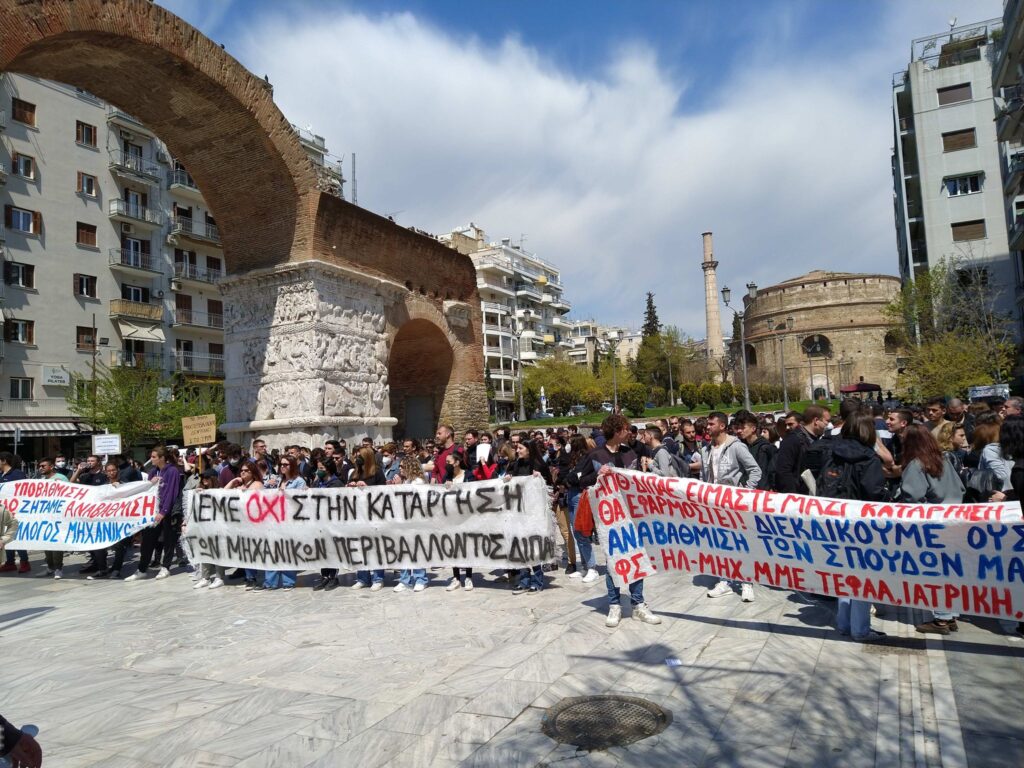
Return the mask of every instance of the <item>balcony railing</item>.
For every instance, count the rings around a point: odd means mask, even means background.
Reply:
[[[224,356],[220,354],[212,354],[206,355],[184,352],[175,352],[175,372],[201,374],[218,377],[224,377]]]
[[[163,307],[158,304],[153,304],[122,299],[111,299],[110,304],[110,317],[127,317],[155,322],[161,322],[163,315]]]
[[[177,325],[185,325],[199,327],[218,329],[223,329],[223,314],[214,314],[185,309],[176,309],[174,312],[174,323]]]
[[[111,248],[109,252],[108,265],[114,267],[118,266],[150,271],[157,272],[161,272],[151,254],[145,254],[134,250],[117,248]]]
[[[115,120],[126,123],[129,123],[140,128],[145,128],[142,122],[137,118],[113,106],[108,106],[107,113],[107,120]]]
[[[171,229],[171,235],[180,234],[217,243],[221,241],[217,225],[203,222],[195,222],[192,218],[181,216],[177,216],[172,220]]]
[[[161,213],[145,206],[130,203],[122,199],[115,199],[110,201],[108,212],[110,216],[118,216],[158,226],[163,223],[163,218]]]
[[[194,191],[200,192],[195,182],[187,171],[178,169],[171,172],[170,177],[170,187],[178,186],[187,188]]]
[[[224,274],[223,270],[213,270],[182,262],[176,262],[174,266],[174,274],[175,278],[180,279],[215,284],[224,278]]]
[[[483,288],[493,290],[502,291],[510,294],[514,292],[511,286],[502,284],[496,281],[489,280],[478,276],[477,283],[478,288]]]
[[[0,400],[0,416],[17,418],[24,417],[74,418],[69,409],[66,398],[11,399]]]
[[[1011,249],[1016,250],[1024,249],[1024,213],[1017,215],[1010,229],[1009,236],[1009,245]]]
[[[493,312],[501,314],[508,314],[510,310],[508,306],[499,303],[483,301],[481,302],[482,310],[486,312]]]
[[[515,291],[518,296],[525,296],[533,299],[538,302],[542,302],[542,295],[540,291],[530,285],[520,284],[516,286]]]
[[[155,369],[161,369],[163,366],[163,356],[158,353],[126,353],[122,350],[112,351],[111,358],[111,365],[114,367],[119,367]]]
[[[160,175],[160,171],[159,167],[144,159],[140,156],[136,154],[119,150],[113,150],[109,151],[110,165],[114,169],[126,171],[131,173],[148,177],[154,180],[158,179]]]

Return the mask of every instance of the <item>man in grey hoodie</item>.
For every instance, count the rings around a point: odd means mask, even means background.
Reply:
[[[757,487],[762,475],[762,470],[744,443],[728,433],[728,418],[724,413],[715,411],[709,414],[707,427],[710,443],[702,449],[702,464],[701,479],[706,482],[732,486],[740,486],[752,489]],[[733,593],[733,586],[729,580],[723,579],[706,593],[709,598],[719,597]],[[741,597],[744,602],[754,601],[752,583],[741,583]]]

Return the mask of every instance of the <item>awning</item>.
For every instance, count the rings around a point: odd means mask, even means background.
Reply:
[[[858,382],[858,383],[841,387],[840,392],[845,394],[847,393],[870,392],[880,392],[882,388],[878,385],[864,382]]]
[[[0,434],[13,434],[16,429],[20,429],[23,435],[40,436],[70,436],[82,434],[76,422],[38,421],[32,422],[0,422]]]
[[[130,339],[143,341],[164,343],[166,339],[162,329],[159,325],[146,325],[138,324],[118,318],[117,322],[121,333],[122,339]]]

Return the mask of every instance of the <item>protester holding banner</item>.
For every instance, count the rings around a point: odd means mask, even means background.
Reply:
[[[63,578],[63,564],[64,552],[48,549],[43,552],[46,564],[46,571],[39,575],[43,577],[51,577],[58,581]],[[38,462],[39,474],[39,479],[65,483],[68,482],[66,476],[56,471],[54,458],[43,458]]]
[[[158,484],[159,500],[159,511],[156,517],[156,524],[143,530],[139,567],[137,572],[124,581],[135,581],[147,578],[149,566],[158,542],[162,539],[162,564],[156,578],[160,580],[169,576],[180,531],[180,519],[174,519],[180,514],[181,494],[183,486],[183,476],[174,461],[172,453],[166,448],[160,445],[151,452],[151,461],[156,470],[151,482]]]
[[[306,489],[308,486],[300,471],[301,467],[300,462],[295,452],[290,452],[281,457],[279,467],[281,474],[281,483],[280,488],[287,490]],[[294,589],[297,581],[297,570],[266,570],[264,576],[264,589],[290,591]]]
[[[0,452],[0,486],[8,482],[26,479],[26,475],[22,470],[22,460],[17,456],[8,452]],[[7,550],[4,564],[0,566],[0,573],[11,572],[28,573],[31,569],[27,550]],[[20,562],[20,566],[15,565],[16,555]]]
[[[566,489],[566,500],[569,517],[569,525],[584,568],[582,571],[574,568],[569,574],[569,578],[580,578],[585,583],[591,583],[599,578],[595,551],[589,536],[584,536],[576,527],[576,516],[582,492],[580,485],[580,478],[589,467],[589,453],[592,449],[588,444],[587,439],[580,435],[574,435],[570,441],[570,451],[568,461],[569,469],[566,473],[565,481]]]
[[[317,488],[339,488],[345,486],[338,476],[337,464],[334,459],[329,457],[325,453],[318,459],[312,487]],[[314,591],[331,591],[339,586],[337,568],[323,568],[320,572],[321,578],[313,588]]]
[[[402,592],[412,589],[413,592],[418,593],[425,590],[429,582],[425,568],[408,568],[400,570],[399,583],[394,587],[394,592]],[[397,478],[400,483],[414,485],[425,485],[426,481],[421,464],[415,456],[406,456],[401,459]],[[468,568],[464,571],[472,589],[472,568]],[[459,568],[454,568],[457,579]]]
[[[377,465],[376,457],[372,448],[363,446],[356,451],[354,460],[355,468],[350,476],[349,487],[368,487],[385,485],[386,481],[382,471]],[[357,570],[356,579],[352,585],[352,589],[360,589],[368,587],[373,591],[378,591],[383,588],[385,573],[384,569],[374,569],[372,573],[368,570]],[[451,438],[452,432],[450,427],[446,427],[451,449],[440,462],[442,468],[448,456],[454,450],[455,444]],[[438,428],[438,434],[442,435],[442,427]]]
[[[543,479],[550,492],[552,480],[549,468],[542,455],[539,441],[528,440],[517,443],[515,449],[516,457],[509,466],[506,478],[535,476]],[[545,579],[542,565],[538,564],[531,567],[520,569],[517,585],[512,590],[512,595],[531,594],[537,594],[545,588]]]

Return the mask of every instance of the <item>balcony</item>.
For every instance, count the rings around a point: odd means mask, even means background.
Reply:
[[[914,128],[913,116],[908,116],[899,118],[899,130],[901,134],[907,134],[913,132]]]
[[[179,236],[205,243],[212,243],[219,246],[221,241],[218,227],[214,224],[194,221],[191,217],[177,216],[172,219],[169,237]]]
[[[175,373],[196,374],[214,377],[224,377],[224,356],[220,354],[203,355],[179,351],[175,353],[174,366]]]
[[[119,150],[110,150],[108,167],[113,171],[121,175],[125,175],[134,180],[141,180],[150,185],[159,183],[161,175],[159,166],[145,160],[139,155]]]
[[[542,293],[537,289],[532,286],[524,284],[517,284],[515,292],[517,297],[523,297],[532,299],[539,303],[543,301]]]
[[[129,224],[155,228],[163,225],[163,217],[160,212],[144,206],[130,203],[121,199],[114,199],[109,202],[108,214],[111,219]]]
[[[1009,231],[1009,246],[1011,250],[1024,250],[1024,213],[1017,215]]]
[[[514,292],[510,286],[504,285],[499,282],[480,277],[478,272],[477,283],[478,289],[490,290],[500,292],[511,296],[515,295]]]
[[[183,196],[191,198],[198,201],[202,201],[202,194],[195,182],[187,171],[179,169],[170,172],[169,177],[169,190]]]
[[[519,357],[522,362],[534,362],[539,359],[538,351],[530,350],[522,350]]]
[[[494,270],[506,275],[511,276],[513,273],[510,263],[508,259],[496,256],[486,256],[474,259],[474,263],[478,272],[489,270]]]
[[[568,313],[572,308],[572,303],[562,297],[556,297],[551,303],[551,308],[559,312]]]
[[[175,280],[187,281],[201,283],[212,284],[216,284],[224,278],[224,274],[223,270],[213,270],[182,262],[176,262],[174,265],[174,276]]]
[[[40,417],[70,419],[76,418],[71,414],[66,398],[40,398],[38,399],[3,399],[0,403],[0,414],[5,418],[25,418]]]
[[[1016,141],[1020,132],[1021,121],[1024,116],[1024,88],[1020,85],[1014,85],[1002,89],[1002,97],[1004,105],[997,115],[996,121],[997,137],[999,141]]]
[[[125,299],[111,299],[110,304],[110,315],[111,319],[128,318],[160,323],[164,314],[162,305],[133,301]]]
[[[6,110],[0,110],[0,130],[5,130],[7,127],[7,115]]]
[[[483,327],[484,333],[489,333],[511,335],[511,331],[510,328],[497,324],[484,322]]]
[[[4,244],[6,240],[5,229],[5,225],[0,221],[0,244]]]
[[[494,302],[482,301],[481,303],[481,307],[484,312],[492,312],[500,314],[507,314],[511,311],[506,305]]]
[[[117,269],[134,274],[145,274],[150,277],[152,273],[161,273],[162,271],[151,255],[128,249],[113,248],[109,249],[108,265],[113,269]]]
[[[1004,194],[1008,196],[1014,196],[1020,188],[1022,179],[1024,181],[1024,154],[1018,154],[1010,158],[1004,177]]]
[[[163,356],[159,353],[147,353],[127,354],[121,350],[111,352],[111,359],[110,363],[111,367],[124,367],[128,368],[160,370],[163,366]]]
[[[213,314],[186,309],[175,309],[174,314],[173,325],[178,326],[185,326],[193,328],[211,329],[218,331],[223,331],[223,314]]]
[[[153,134],[139,119],[113,106],[108,106],[107,111],[107,121],[124,127],[130,131],[142,133],[152,137]]]

